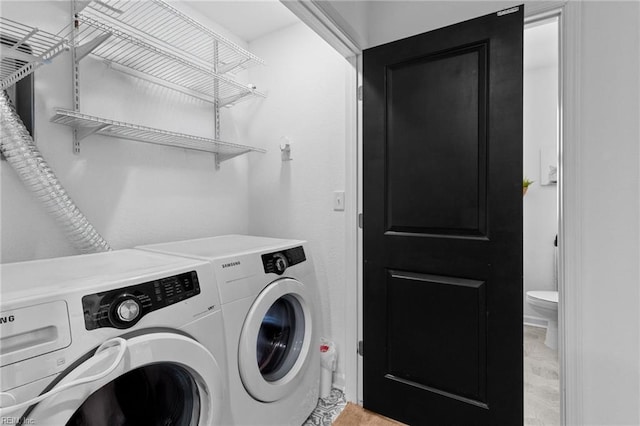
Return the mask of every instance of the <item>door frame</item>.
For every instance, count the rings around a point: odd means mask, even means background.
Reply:
[[[582,259],[580,230],[582,221],[581,198],[583,181],[579,163],[581,156],[580,135],[581,99],[580,92],[581,78],[581,2],[559,1],[525,1],[525,23],[542,16],[558,15],[560,32],[559,63],[559,125],[560,129],[558,203],[559,266],[558,283],[560,293],[559,306],[559,341],[561,425],[582,424],[583,401],[582,394],[582,301],[580,288]],[[345,160],[346,178],[345,187],[346,265],[357,265],[345,270],[345,281],[348,286],[345,317],[347,346],[341,355],[345,360],[344,388],[347,400],[362,403],[362,358],[357,353],[357,342],[362,339],[362,303],[363,298],[362,265],[362,231],[358,225],[358,215],[362,210],[362,106],[357,97],[358,88],[362,83],[362,49],[367,44],[330,3],[316,0],[279,0],[289,9],[348,60],[352,68],[347,77],[346,104],[347,119]],[[504,8],[508,8],[511,4],[505,3]]]

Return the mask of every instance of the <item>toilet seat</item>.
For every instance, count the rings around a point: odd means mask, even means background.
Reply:
[[[548,309],[554,310],[558,309],[558,291],[527,291],[527,301],[533,305]]]

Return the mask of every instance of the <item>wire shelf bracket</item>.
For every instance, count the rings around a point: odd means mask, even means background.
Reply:
[[[98,36],[91,40],[81,45],[78,45],[75,49],[76,54],[75,61],[79,62],[106,41],[112,34],[108,32]]]

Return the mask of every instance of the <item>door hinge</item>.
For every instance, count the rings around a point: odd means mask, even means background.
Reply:
[[[364,100],[363,99],[363,88],[362,86],[358,86],[357,91],[357,99],[360,101]]]
[[[497,15],[498,17],[510,14],[519,11],[519,7],[515,7],[511,8],[497,12]]]
[[[359,213],[358,216],[358,227],[361,229],[363,229],[363,213]]]
[[[358,350],[358,355],[362,356],[364,355],[363,348],[363,342],[361,339],[359,342],[358,340],[358,345],[357,352]]]

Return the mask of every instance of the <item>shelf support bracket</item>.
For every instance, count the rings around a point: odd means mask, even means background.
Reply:
[[[245,92],[232,96],[228,97],[220,101],[220,107],[224,107],[228,105],[232,104],[238,101],[243,98],[252,94],[252,92]]]
[[[79,112],[80,108],[79,68],[77,54],[77,49],[73,48],[70,49],[72,72],[72,88],[73,110],[75,112]],[[82,8],[86,7],[86,3],[84,6],[80,0],[80,6],[77,0],[72,0],[70,6],[72,29],[70,35],[70,46],[76,46],[76,40],[79,30],[79,21],[77,18],[78,6]],[[74,128],[72,132],[73,134],[73,154],[80,155],[80,141],[83,137],[79,137],[78,130]]]
[[[221,131],[220,112],[219,89],[219,82],[217,79],[214,83],[214,113],[215,119],[214,140],[220,140]],[[213,46],[214,52],[214,71],[218,73],[219,67],[219,45],[218,41],[215,41]],[[221,161],[220,154],[216,152],[215,157],[215,169],[219,170]]]
[[[106,33],[96,37],[90,41],[82,45],[75,48],[76,52],[75,53],[75,61],[79,62],[80,61],[98,47],[108,39],[113,33]]]
[[[236,62],[231,63],[223,65],[218,67],[218,71],[220,74],[224,74],[228,72],[229,71],[241,66],[250,60],[251,59],[247,58],[245,59],[236,61]]]
[[[87,137],[99,132],[111,126],[108,124],[104,124],[102,125],[91,128],[88,128],[83,130],[77,129],[76,130],[75,128],[77,141],[79,142]]]

